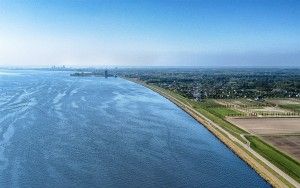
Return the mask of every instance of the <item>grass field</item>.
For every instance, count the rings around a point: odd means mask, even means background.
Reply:
[[[220,108],[219,106],[215,106],[217,107],[215,108],[212,106],[217,105],[211,101],[207,100],[209,101],[201,102],[196,102],[192,101],[192,104],[193,108],[201,113],[212,121],[220,126],[229,132],[233,135],[240,139],[241,141],[245,142],[245,140],[239,135],[244,134],[246,134],[247,133],[243,130],[230,123],[224,119],[224,113],[230,113],[232,112],[237,113],[239,112],[231,111],[226,111],[224,112],[224,109],[220,110]],[[215,110],[215,109],[219,109],[219,110]]]
[[[296,112],[300,113],[300,104],[281,104],[283,105],[279,105],[279,107],[290,110]]]
[[[268,99],[264,101],[258,101],[247,99],[215,99],[216,103],[225,107],[241,112],[246,116],[250,116],[251,117],[255,116],[262,117],[293,117],[300,116],[300,104],[299,100],[295,99]]]
[[[300,100],[295,98],[293,99],[269,99],[267,100],[268,102],[278,106],[279,107],[283,109],[285,109],[293,112],[300,113]]]
[[[218,107],[216,108],[210,108],[209,111],[215,114],[220,117],[224,118],[228,116],[242,116],[244,113],[236,111],[236,110],[228,108],[222,107]]]
[[[289,156],[281,152],[275,148],[266,143],[257,137],[255,136],[246,136],[246,137],[251,143],[251,148],[252,148],[263,156],[282,170],[288,174],[292,177],[297,181],[300,182],[300,163]]]
[[[261,101],[257,101],[249,99],[216,99],[216,101],[221,103],[225,105],[234,106],[236,106],[244,108],[261,108],[266,106],[270,106],[272,104]]]

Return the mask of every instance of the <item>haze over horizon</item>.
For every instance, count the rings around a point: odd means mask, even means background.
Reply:
[[[2,0],[0,4],[0,66],[42,67],[47,66],[136,66],[268,66],[276,67],[300,66],[300,1],[179,1],[44,1],[14,1]]]

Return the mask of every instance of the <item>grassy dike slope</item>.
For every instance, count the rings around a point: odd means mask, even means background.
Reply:
[[[131,81],[141,84],[158,93],[165,97],[187,112],[188,113],[199,122],[201,123],[211,132],[242,159],[246,162],[274,187],[298,187],[297,185],[289,183],[288,181],[276,172],[270,167],[260,160],[240,144],[236,142],[225,133],[219,129],[223,129],[225,130],[238,139],[243,142],[246,142],[241,138],[241,134],[248,133],[243,130],[233,125],[222,118],[210,112],[198,103],[188,99],[174,92],[152,85],[150,85],[135,79],[131,79],[125,78]],[[213,126],[207,119],[207,118],[221,127]]]

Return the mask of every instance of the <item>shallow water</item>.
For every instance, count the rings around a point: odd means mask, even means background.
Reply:
[[[208,131],[182,110],[164,98],[148,89],[141,86],[119,78],[86,78],[70,77],[68,72],[22,71],[8,71],[2,70],[0,76],[0,187],[271,187],[256,172],[249,167]]]

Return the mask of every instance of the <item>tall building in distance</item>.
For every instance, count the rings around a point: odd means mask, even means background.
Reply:
[[[108,78],[108,70],[106,69],[104,74],[105,78]]]

